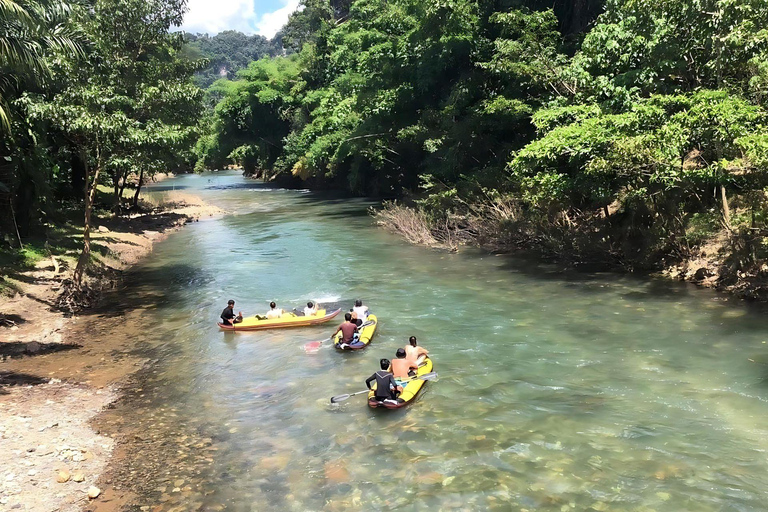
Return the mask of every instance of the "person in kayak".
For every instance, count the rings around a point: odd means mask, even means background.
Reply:
[[[361,324],[362,326],[363,321],[359,319],[357,313],[353,311],[350,313],[351,317],[351,321],[356,324],[355,325],[359,327]]]
[[[406,357],[406,350],[400,347],[396,352],[396,359],[392,360],[391,364],[392,366],[392,373],[398,385],[402,385],[403,381],[407,380],[412,376],[416,374],[411,372],[418,369],[417,364],[408,360]]]
[[[423,355],[426,356],[428,355],[428,351],[422,347],[417,346],[417,340],[415,336],[410,336],[409,341],[409,345],[405,346],[406,358],[412,363],[416,364],[419,357]]]
[[[355,335],[357,332],[357,326],[352,320],[352,313],[345,313],[345,322],[343,322],[331,336],[332,339],[341,330],[342,336],[339,344],[342,348],[346,345],[351,345],[355,340]]]
[[[266,319],[273,319],[280,318],[283,314],[283,310],[279,308],[276,307],[276,303],[271,301],[270,305],[270,309],[271,310],[266,313]]]
[[[357,313],[358,318],[363,321],[367,320],[368,312],[368,307],[363,305],[362,301],[359,299],[357,299],[353,308],[352,307],[352,312]]]
[[[234,313],[234,307],[235,301],[230,299],[227,304],[227,306],[222,312],[220,316],[222,320],[222,325],[233,325],[242,322],[243,319],[242,312],[239,312],[237,316]]]
[[[390,362],[388,359],[380,359],[380,365],[381,369],[372,375],[365,381],[368,389],[371,389],[371,384],[374,380],[376,383],[375,398],[379,401],[383,401],[388,399],[395,400],[398,394],[402,391],[402,387],[398,386],[395,381],[393,374],[389,372]]]
[[[311,301],[309,301],[304,309],[304,315],[307,316],[311,316],[317,313],[318,309],[318,304],[316,304]]]

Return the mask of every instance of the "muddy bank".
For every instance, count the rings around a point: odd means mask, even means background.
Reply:
[[[188,222],[214,217],[219,210],[188,194],[175,193],[149,211],[116,219],[104,219],[96,223],[95,242],[101,245],[100,255],[87,279],[93,294],[93,307],[73,310],[62,306],[59,297],[62,282],[70,275],[72,266],[64,257],[40,261],[35,268],[4,276],[18,291],[13,297],[0,297],[0,381],[0,450],[6,457],[0,476],[0,509],[31,511],[76,511],[89,504],[89,509],[110,510],[117,507],[110,484],[102,475],[115,449],[113,433],[92,424],[93,418],[116,400],[128,376],[145,366],[150,359],[137,355],[137,347],[150,341],[142,336],[144,309],[117,305],[123,271],[151,252],[153,244]],[[126,335],[126,326],[133,326],[133,334]]]

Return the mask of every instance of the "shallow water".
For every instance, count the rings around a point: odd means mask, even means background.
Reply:
[[[231,212],[222,218],[193,224],[159,244],[151,258],[131,272],[122,301],[150,301],[151,344],[137,346],[157,361],[118,409],[122,421],[144,431],[163,460],[136,456],[131,463],[143,480],[140,502],[160,510],[544,510],[679,511],[764,510],[768,492],[768,400],[765,310],[680,283],[611,274],[563,273],[557,267],[471,251],[452,254],[410,246],[373,225],[365,210],[371,203],[299,191],[279,190],[229,174],[178,177],[153,186],[153,194],[185,189]],[[381,321],[371,347],[355,353],[337,353],[327,345],[314,355],[302,352],[304,343],[328,336],[339,322],[311,328],[247,333],[221,333],[214,323],[229,297],[247,314],[264,313],[271,299],[288,310],[314,298],[348,306],[360,296]],[[331,407],[329,396],[361,390],[381,357],[389,357],[414,334],[433,356],[440,380],[428,383],[416,403],[398,411],[369,410],[363,394]]]

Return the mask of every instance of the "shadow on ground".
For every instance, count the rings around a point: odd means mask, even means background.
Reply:
[[[33,341],[29,342],[12,342],[0,344],[0,358],[10,357],[15,358],[26,356],[32,356],[65,351],[80,348],[83,346],[76,344],[48,343],[43,343]]]
[[[47,383],[49,379],[29,374],[6,371],[0,371],[0,395],[5,394],[9,394],[7,390],[3,387],[22,385],[32,386]]]

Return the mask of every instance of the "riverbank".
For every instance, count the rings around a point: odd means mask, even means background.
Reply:
[[[99,480],[116,446],[110,434],[101,433],[89,423],[97,414],[116,400],[126,377],[144,366],[147,360],[134,354],[135,336],[109,336],[109,328],[117,323],[140,323],[141,310],[116,311],[112,308],[100,310],[99,298],[120,288],[123,272],[151,252],[154,244],[187,223],[212,217],[222,212],[191,195],[173,191],[159,204],[147,204],[144,211],[124,217],[97,219],[93,236],[97,257],[87,278],[91,301],[87,308],[61,302],[59,293],[74,264],[74,255],[67,252],[41,259],[29,268],[10,269],[3,275],[4,293],[0,298],[0,406],[0,450],[9,455],[0,474],[0,508],[35,511],[44,510],[75,511],[93,499],[108,507],[110,496],[102,493]],[[77,226],[68,226],[69,238],[58,243],[77,242]]]
[[[376,223],[389,231],[400,235],[410,243],[455,252],[463,245],[477,246],[494,253],[512,253],[533,255],[561,263],[565,266],[625,272],[641,271],[674,280],[687,282],[749,300],[768,301],[768,263],[755,255],[757,251],[748,249],[756,244],[754,235],[723,227],[713,230],[694,244],[688,244],[685,251],[676,251],[672,254],[651,249],[652,244],[629,257],[622,249],[611,247],[610,236],[595,228],[579,229],[576,225],[547,229],[515,220],[521,217],[520,212],[508,205],[495,203],[491,206],[474,205],[472,214],[448,216],[440,221],[435,221],[422,209],[395,203],[384,203],[383,207],[372,211]]]

